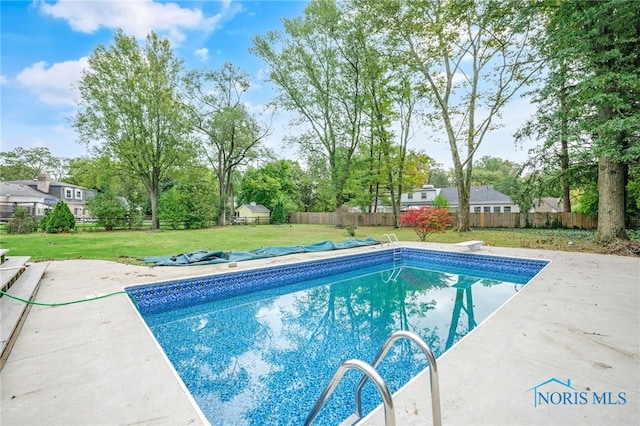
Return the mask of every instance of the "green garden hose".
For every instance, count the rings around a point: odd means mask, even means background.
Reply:
[[[120,294],[127,294],[127,291],[119,291],[97,296],[84,299],[71,301],[67,302],[53,303],[44,303],[23,299],[0,290],[0,294],[2,295],[27,304],[33,305],[54,307],[79,303],[91,301],[101,299],[115,295]]]

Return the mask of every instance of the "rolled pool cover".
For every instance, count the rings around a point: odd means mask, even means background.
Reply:
[[[265,247],[247,251],[217,251],[197,250],[192,252],[179,254],[171,256],[151,256],[143,258],[144,262],[152,264],[155,266],[185,266],[211,264],[233,262],[280,256],[297,253],[327,251],[381,244],[381,242],[372,237],[365,239],[351,239],[340,242],[324,241],[308,245],[288,246],[277,246]]]

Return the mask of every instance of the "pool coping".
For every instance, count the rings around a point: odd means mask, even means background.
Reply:
[[[443,419],[445,424],[632,424],[638,420],[640,392],[640,294],[637,279],[640,275],[640,259],[562,251],[558,252],[483,246],[476,254],[551,260],[549,264],[512,300],[486,320],[442,357],[439,361]],[[207,424],[190,400],[125,294],[96,301],[54,308],[34,306],[1,374],[1,406],[0,423],[8,425],[29,424]],[[75,260],[51,263],[44,277],[36,301],[43,302],[71,300],[121,289],[132,283],[144,283],[227,272],[231,269],[226,264],[182,267],[149,267],[124,265],[112,262]],[[568,378],[576,389],[590,388],[602,392],[626,392],[627,402],[623,405],[552,405],[534,407],[531,389],[552,378],[565,382]],[[399,392],[396,402],[397,424],[430,424],[426,374],[421,374]],[[373,247],[363,247],[339,252],[308,253],[238,263],[237,270],[377,250]],[[403,246],[463,253],[463,248],[444,244],[402,242]],[[375,413],[364,424],[381,424]]]
[[[408,262],[416,262],[430,265],[429,269],[460,274],[480,274],[485,278],[494,278],[524,285],[543,268],[547,265],[547,261],[531,259],[463,253],[402,247],[395,247],[360,253],[354,253],[321,259],[309,260],[209,275],[127,286],[124,290],[128,293],[143,316],[155,312],[163,312],[168,307],[172,310],[205,303],[223,298],[233,297],[286,286],[355,270],[373,267],[382,263],[397,263],[401,266]]]

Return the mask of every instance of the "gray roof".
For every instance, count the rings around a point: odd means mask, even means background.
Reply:
[[[243,206],[247,208],[252,212],[257,213],[270,213],[269,209],[262,205],[256,204],[243,204],[243,205],[239,207],[243,207]]]
[[[48,194],[43,193],[28,185],[21,182],[32,182],[30,181],[12,181],[10,182],[0,182],[0,195],[5,196],[11,196],[35,198],[42,198],[46,202],[54,203],[58,200],[53,197],[47,197]]]
[[[544,197],[540,198],[534,198],[532,201],[533,207],[539,207],[543,205],[547,205],[548,207],[557,211],[562,212],[564,208],[560,204],[562,198],[552,197]]]
[[[483,185],[481,186],[472,186],[470,189],[470,204],[512,204],[513,200],[508,196],[494,189],[492,185]],[[456,187],[452,187],[448,188],[441,188],[440,195],[447,199],[450,204],[459,204],[458,193]]]
[[[87,188],[73,184],[52,180],[50,180],[49,183],[50,186],[61,187],[65,187],[83,189],[87,189]],[[17,183],[25,185],[30,185],[32,186],[37,185],[37,180],[17,180],[15,181],[9,181],[12,183]]]

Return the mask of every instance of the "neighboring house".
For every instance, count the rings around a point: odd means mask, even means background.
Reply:
[[[413,208],[417,208],[425,206],[431,206],[436,197],[440,194],[441,188],[436,188],[432,185],[425,185],[421,188],[417,189],[413,192],[405,193],[401,194],[401,209]]]
[[[235,218],[234,223],[269,223],[270,217],[270,210],[264,206],[254,203],[244,204],[237,208],[235,212]]]
[[[381,213],[393,213],[393,207],[390,205],[385,205],[383,201],[379,199],[378,198],[377,204],[374,209],[372,205],[370,212]],[[363,213],[363,211],[361,207],[357,206],[352,206],[348,208],[348,212],[351,213]]]
[[[533,201],[532,207],[529,211],[529,213],[554,213],[563,212],[563,209],[560,203],[561,199],[552,197],[546,197],[542,198],[535,198]]]
[[[470,212],[475,213],[517,213],[520,211],[518,205],[514,203],[510,197],[494,189],[492,185],[485,185],[481,186],[472,186],[470,193]],[[432,185],[426,185],[410,193],[403,193],[401,196],[401,203],[402,209],[417,208],[425,206],[431,206],[437,196],[443,196],[449,203],[448,207],[453,212],[458,211],[459,207],[459,202],[457,188],[453,187],[447,188],[436,188]]]
[[[28,214],[38,217],[42,217],[48,209],[52,209],[59,200],[65,201],[76,220],[88,219],[90,215],[85,205],[87,199],[94,195],[95,191],[75,185],[51,180],[48,175],[43,173],[35,180],[24,180],[0,182],[0,218],[4,220],[10,218],[18,207],[23,207],[28,210]]]

